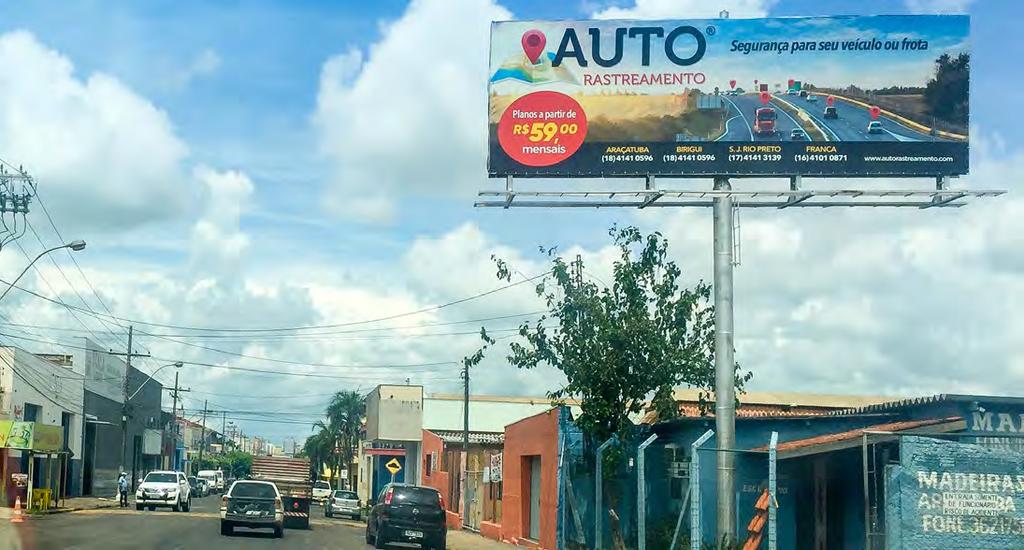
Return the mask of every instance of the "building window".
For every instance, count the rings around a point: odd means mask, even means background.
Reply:
[[[429,478],[432,474],[433,469],[434,455],[432,453],[425,455],[425,476]]]
[[[29,403],[26,402],[24,408],[24,421],[31,422],[36,422],[40,421],[41,411],[41,406]]]
[[[62,412],[61,417],[61,423],[63,435],[63,449],[68,449],[71,436],[70,432],[74,414],[67,412]]]

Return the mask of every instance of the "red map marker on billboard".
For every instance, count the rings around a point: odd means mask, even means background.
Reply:
[[[767,105],[770,101],[771,97],[770,93],[766,91],[762,91],[760,94],[760,100],[763,105]]]
[[[871,106],[869,109],[870,117],[871,115],[872,120],[877,120],[880,114],[881,109],[877,106]]]
[[[793,86],[795,82],[795,80],[793,79],[789,79],[788,82],[787,87],[791,89]]]
[[[829,106],[833,106],[835,101],[834,96],[830,95],[826,97],[826,105]]]
[[[735,88],[737,81],[735,80],[730,80],[729,83],[730,88]]]
[[[536,29],[532,29],[525,32],[522,36],[521,43],[524,51],[531,63],[536,64],[546,44],[546,37],[542,31]]]

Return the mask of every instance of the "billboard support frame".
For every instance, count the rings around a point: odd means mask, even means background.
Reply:
[[[1000,189],[977,190],[949,189],[950,176],[936,176],[934,189],[846,189],[812,190],[803,188],[803,175],[789,176],[789,190],[736,191],[731,185],[729,176],[713,177],[713,190],[671,190],[658,188],[657,175],[647,174],[643,189],[590,191],[515,191],[513,175],[505,175],[505,191],[479,191],[477,197],[498,197],[504,200],[479,200],[474,207],[529,208],[576,208],[633,207],[640,209],[651,207],[713,207],[713,245],[715,324],[715,392],[716,426],[719,436],[716,484],[718,490],[716,540],[736,540],[734,451],[735,427],[733,294],[734,222],[738,207],[769,207],[780,209],[795,207],[911,207],[919,209],[963,207],[965,198],[998,197],[1008,192]],[[518,196],[534,197],[542,200],[513,202]],[[665,196],[673,196],[687,201],[661,201]],[[861,201],[861,197],[879,197],[887,200]],[[620,195],[639,200],[613,200]],[[597,536],[600,541],[600,513]],[[827,201],[812,201],[827,196]],[[892,196],[903,200],[888,200]]]

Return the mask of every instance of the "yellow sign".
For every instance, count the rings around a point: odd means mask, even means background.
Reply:
[[[393,475],[397,474],[398,472],[402,470],[402,466],[400,462],[396,458],[392,458],[392,460],[388,462],[384,467]]]
[[[32,449],[34,422],[12,421],[0,421],[0,448],[27,449]]]

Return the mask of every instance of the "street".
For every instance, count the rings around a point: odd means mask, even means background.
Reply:
[[[0,547],[30,550],[134,548],[170,549],[185,548],[197,549],[214,547],[223,548],[334,548],[355,549],[372,548],[364,543],[364,524],[342,519],[328,520],[322,516],[322,509],[316,505],[312,511],[312,526],[311,530],[287,529],[282,540],[275,539],[270,531],[238,529],[233,537],[224,537],[219,534],[219,496],[213,495],[199,499],[194,498],[192,512],[150,511],[137,512],[133,507],[126,509],[115,508],[85,511],[30,518],[20,525],[10,525],[21,544],[11,546],[0,540]],[[0,536],[7,537],[11,529],[0,530]]]

